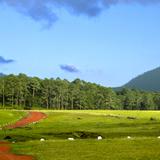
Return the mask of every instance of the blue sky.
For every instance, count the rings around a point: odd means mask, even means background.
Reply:
[[[31,76],[38,76],[42,78],[47,77],[59,77],[71,80],[77,78],[107,86],[120,86],[127,82],[134,77],[146,71],[160,66],[159,62],[160,58],[160,3],[146,5],[135,4],[121,4],[113,5],[105,9],[98,15],[89,17],[84,14],[74,14],[67,10],[66,7],[55,8],[58,18],[49,28],[43,21],[40,21],[31,17],[16,11],[16,9],[3,4],[0,5],[0,17],[1,21],[0,26],[0,72],[8,74],[12,73],[16,74],[21,73],[25,73]]]

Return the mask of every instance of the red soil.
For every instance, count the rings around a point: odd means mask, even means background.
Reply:
[[[44,113],[38,112],[30,112],[29,115],[28,115],[24,118],[15,123],[15,124],[7,126],[7,128],[12,129],[20,127],[23,127],[31,123],[40,121],[42,119],[46,118],[46,115]]]
[[[33,160],[33,156],[17,155],[10,153],[11,149],[11,148],[8,142],[0,142],[0,160]],[[11,129],[17,128],[19,127],[23,127],[31,123],[40,121],[42,119],[46,118],[46,115],[44,113],[38,112],[30,112],[26,117],[20,120],[14,124],[6,127],[6,128]]]
[[[10,146],[2,144],[4,145],[1,146],[0,147],[0,153],[3,152],[8,152],[10,150]],[[1,145],[1,142],[0,144]]]
[[[11,153],[10,152],[11,148],[8,143],[6,143],[2,142],[2,144],[0,141],[0,160],[33,160],[33,157],[29,156],[23,156],[15,155]]]

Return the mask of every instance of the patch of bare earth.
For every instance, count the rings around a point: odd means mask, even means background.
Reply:
[[[6,142],[0,142],[0,160],[33,160],[33,157],[31,156],[20,155],[12,154],[11,151],[10,143]],[[47,117],[46,116],[44,113],[38,112],[30,112],[27,116],[23,118],[14,124],[10,125],[5,128],[10,129],[14,129],[19,127],[23,127],[34,122],[37,122]]]

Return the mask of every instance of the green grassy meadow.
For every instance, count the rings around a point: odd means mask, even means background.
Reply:
[[[49,115],[47,119],[43,120],[36,124],[32,124],[23,128],[11,129],[5,131],[5,135],[9,136],[17,143],[12,144],[13,148],[13,152],[20,154],[25,154],[32,155],[38,160],[159,160],[160,154],[160,139],[156,138],[160,135],[160,111],[93,111],[86,111],[42,111]],[[7,118],[9,113],[17,115],[16,111],[0,111],[0,120],[1,124],[6,122],[1,115]],[[4,139],[4,132],[2,129],[0,132],[0,139]],[[103,137],[103,140],[99,141],[96,139],[99,135]],[[75,138],[75,141],[69,141],[66,139],[70,137]],[[44,142],[40,142],[40,138],[44,138],[47,140]],[[15,120],[13,115],[11,120],[11,116],[10,118],[11,121]],[[127,135],[131,137],[131,139],[127,139]]]
[[[17,110],[13,111],[5,110],[0,110],[0,128],[8,124],[12,124],[20,119],[26,115],[26,112],[20,111],[15,111]]]

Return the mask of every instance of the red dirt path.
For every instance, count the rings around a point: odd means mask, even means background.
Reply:
[[[46,118],[46,114],[45,114],[41,112],[29,112],[29,114],[24,118],[15,123],[15,124],[7,126],[6,128],[11,129],[18,128],[19,127],[23,127],[34,122],[37,122],[45,118]]]
[[[0,142],[0,160],[33,160],[33,157],[32,156],[28,156],[22,155],[23,156],[12,154],[11,152],[11,148],[9,143],[7,142]],[[31,123],[40,121],[41,120],[47,117],[46,116],[44,113],[38,112],[30,112],[26,117],[20,120],[14,124],[12,125],[7,126],[6,128],[10,129],[14,129],[19,127],[23,127]]]

